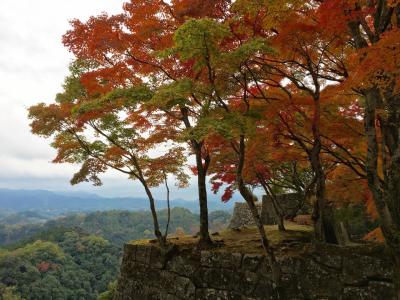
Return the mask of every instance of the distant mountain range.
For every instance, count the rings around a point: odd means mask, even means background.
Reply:
[[[55,216],[72,212],[93,211],[122,210],[127,210],[136,211],[149,209],[149,204],[148,199],[139,197],[108,198],[99,196],[95,194],[72,192],[74,193],[64,192],[55,192],[44,190],[22,190],[0,189],[0,215],[7,212],[7,214],[28,211],[39,211],[51,216]],[[171,207],[179,207],[186,208],[193,212],[199,212],[198,203],[195,201],[189,201],[181,199],[171,200]],[[209,205],[209,211],[220,210],[229,210],[233,208],[233,202],[224,203],[210,196]],[[162,209],[167,207],[167,202],[164,200],[156,200],[157,209]]]

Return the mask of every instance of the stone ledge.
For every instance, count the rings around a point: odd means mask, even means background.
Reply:
[[[194,252],[186,250],[176,252],[163,269],[159,266],[161,259],[159,250],[155,247],[150,245],[126,245],[118,286],[116,300],[135,299],[143,300],[150,299],[183,299],[187,300],[196,299],[233,299],[250,300],[277,299],[277,292],[273,287],[270,270],[264,256],[256,254],[234,253],[223,251],[208,251]],[[394,292],[391,280],[392,271],[390,262],[376,250],[363,247],[338,247],[322,246],[317,249],[311,247],[303,253],[293,256],[282,256],[278,258],[283,271],[282,286],[279,292],[282,299],[394,299]]]

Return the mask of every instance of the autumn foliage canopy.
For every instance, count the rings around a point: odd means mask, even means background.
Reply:
[[[380,220],[383,236],[394,245],[400,244],[400,134],[400,5],[398,1],[327,0],[323,1],[279,0],[270,1],[248,0],[189,0],[155,1],[131,0],[124,4],[122,12],[117,15],[100,14],[85,21],[72,20],[70,29],[63,37],[63,44],[76,56],[63,90],[52,104],[39,104],[29,109],[33,133],[53,138],[52,146],[58,150],[54,163],[79,163],[82,169],[72,178],[73,185],[86,180],[101,184],[99,175],[111,167],[142,183],[150,198],[152,187],[162,185],[169,173],[180,186],[186,186],[189,174],[197,178],[201,217],[201,238],[208,239],[206,178],[210,178],[212,191],[217,192],[222,189],[222,201],[228,201],[237,191],[247,202],[255,199],[252,188],[262,188],[267,193],[297,191],[313,201],[316,238],[330,242],[337,242],[332,210],[348,203],[365,204],[371,216]],[[192,166],[187,166],[188,157],[194,157]]]

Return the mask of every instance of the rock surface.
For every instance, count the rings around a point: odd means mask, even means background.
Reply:
[[[394,299],[394,291],[391,279],[392,273],[391,264],[383,254],[383,248],[321,246],[311,247],[295,255],[278,255],[283,274],[282,283],[279,289],[275,289],[271,277],[271,272],[264,255],[226,252],[222,250],[204,251],[194,251],[188,248],[177,250],[165,264],[158,250],[155,246],[126,244],[117,291],[116,300],[138,299],[142,300],[151,299],[169,300],[178,299],[236,299],[240,300],[277,299],[382,299]]]
[[[311,215],[312,209],[309,203],[304,203],[299,211],[297,207],[301,199],[299,195],[295,193],[289,193],[287,194],[276,195],[277,199],[281,206],[287,216],[306,215]],[[227,228],[236,228],[244,226],[253,226],[254,222],[252,217],[251,212],[246,203],[236,202],[234,208],[231,220]],[[255,203],[259,213],[262,221],[264,225],[270,225],[277,224],[277,217],[275,211],[273,207],[272,200],[267,196],[263,196],[262,201]]]
[[[228,228],[236,228],[244,226],[253,226],[254,224],[253,218],[250,210],[248,207],[247,203],[237,202],[236,202],[234,206],[232,217],[228,226]],[[257,208],[260,215],[261,215],[262,209],[262,203],[258,202],[255,203],[255,204]]]

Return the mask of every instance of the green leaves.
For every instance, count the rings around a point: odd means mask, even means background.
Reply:
[[[219,56],[219,44],[226,38],[230,36],[230,32],[228,27],[209,18],[202,19],[191,19],[185,22],[176,32],[174,37],[175,43],[175,50],[180,56],[182,60],[195,60],[197,69],[209,64],[212,64],[215,58]]]
[[[139,105],[148,102],[152,98],[153,94],[147,86],[143,85],[139,85],[128,88],[123,88],[115,89],[109,93],[103,96],[91,99],[87,99],[81,103],[73,109],[73,113],[78,114],[78,115],[95,111],[114,111],[127,110],[127,111],[135,109]]]
[[[115,105],[119,105],[126,109],[133,109],[139,104],[144,103],[148,101],[152,98],[153,94],[149,88],[145,85],[134,86],[129,88],[119,89],[115,89],[111,92],[101,98],[103,104]]]
[[[94,186],[100,186],[103,184],[98,176],[99,173],[102,173],[106,171],[107,167],[98,160],[94,159],[87,159],[81,166],[80,170],[76,173],[75,173],[73,177],[70,181],[71,185],[75,185],[80,183],[83,182],[92,182]]]
[[[189,140],[193,139],[198,141],[205,140],[211,135],[217,134],[218,135],[225,139],[230,140],[237,138],[241,135],[251,136],[256,133],[257,120],[261,117],[256,112],[252,112],[245,114],[238,112],[226,112],[221,109],[217,110],[214,110],[212,114],[206,117],[201,118],[194,128],[186,129],[183,133],[182,138],[185,140]]]
[[[84,87],[81,82],[80,78],[83,73],[88,71],[92,69],[97,66],[97,64],[88,60],[78,59],[71,63],[69,67],[70,75],[66,77],[63,86],[63,92],[56,95],[56,102],[61,104],[64,103],[74,103],[78,99],[87,98],[87,93]]]
[[[233,50],[229,51],[223,53],[223,58],[224,70],[234,72],[238,70],[241,66],[244,63],[256,55],[274,54],[276,52],[269,45],[267,41],[263,38],[256,37],[256,38],[247,41],[242,44],[237,48]]]
[[[118,273],[120,249],[101,237],[84,233],[82,228],[89,217],[81,215],[76,215],[63,220],[61,225],[50,222],[41,229],[44,230],[32,236],[19,244],[15,245],[9,250],[0,251],[0,295],[4,297],[11,296],[11,292],[21,297],[11,297],[7,299],[96,299],[97,294],[105,290],[107,285]],[[9,290],[4,291],[4,283]],[[99,217],[96,223],[104,220]]]
[[[152,106],[163,109],[169,110],[175,106],[182,107],[189,103],[189,98],[193,91],[193,82],[189,79],[182,79],[182,80],[174,82],[170,84],[165,85],[155,92],[151,100],[147,104],[148,106]]]

